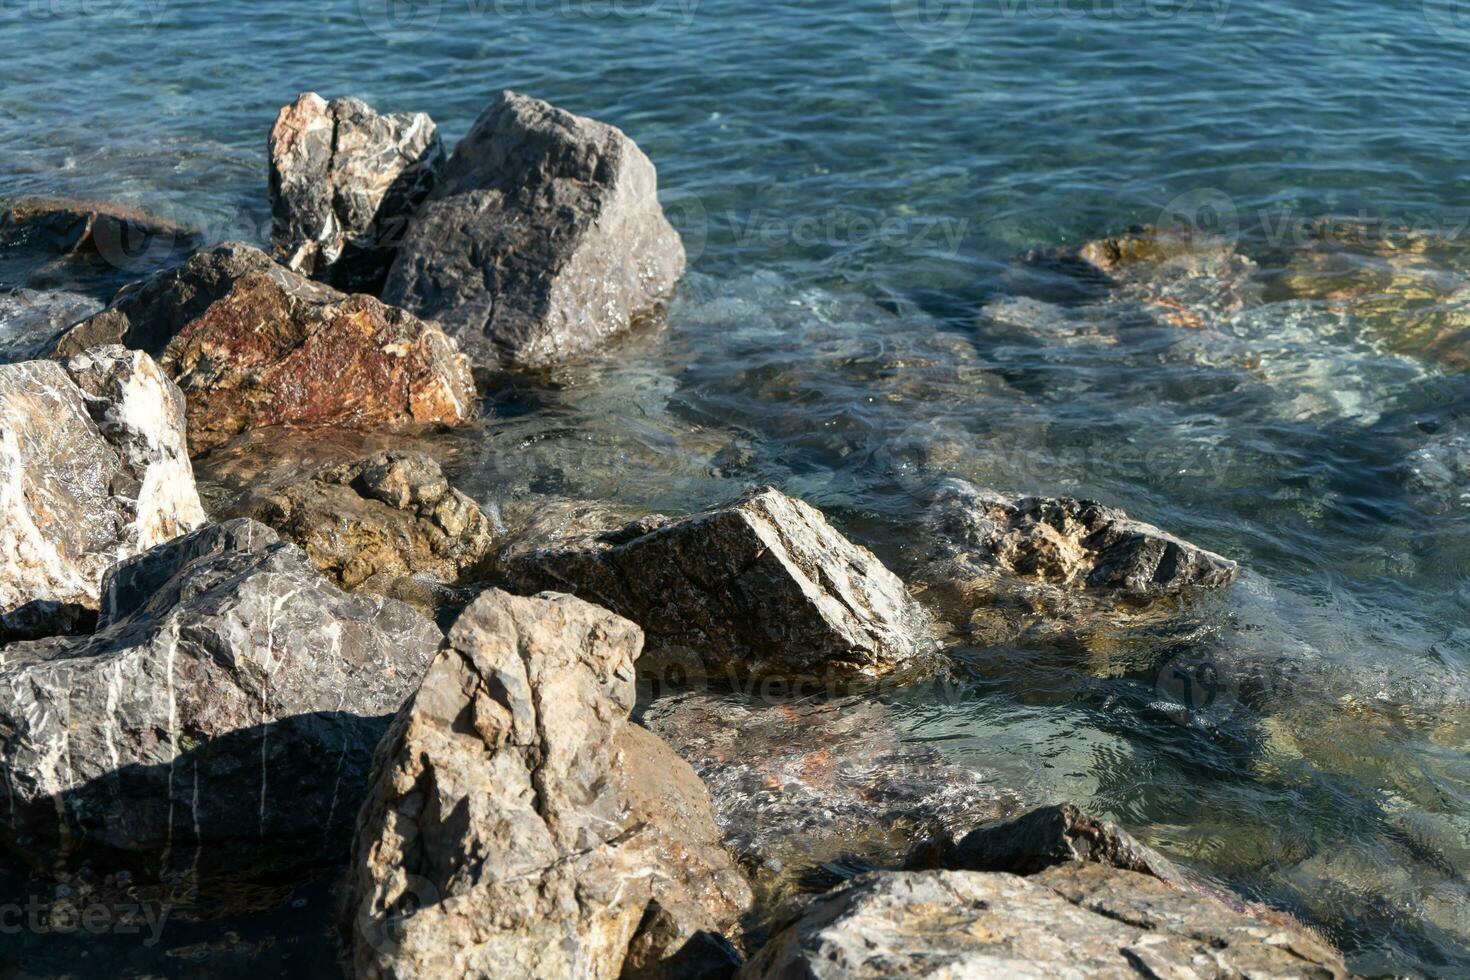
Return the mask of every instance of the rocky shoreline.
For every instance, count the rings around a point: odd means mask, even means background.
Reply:
[[[508,519],[461,492],[414,442],[429,433],[479,424],[480,398],[504,379],[577,359],[660,315],[686,264],[683,246],[659,205],[654,165],[622,131],[509,91],[492,103],[447,157],[426,113],[380,115],[359,100],[300,95],[270,132],[271,251],[238,242],[205,246],[193,231],[96,203],[30,199],[0,216],[3,241],[83,264],[164,241],[180,261],[120,287],[103,309],[69,295],[23,296],[24,338],[0,369],[0,761],[10,792],[0,842],[40,880],[207,893],[220,881],[312,871],[334,881],[340,969],[352,977],[525,977],[1348,976],[1341,956],[1299,923],[1240,899],[1074,807],[1025,798],[904,738],[867,685],[901,685],[944,673],[947,638],[993,643],[1158,622],[1239,578],[1238,564],[1101,503],[1065,497],[1005,497],[954,479],[933,486],[924,540],[906,581],[799,497],[761,486],[687,515],[616,516],[557,500]],[[1081,272],[1092,288],[1187,329],[1193,313],[1128,277],[1135,262],[1238,262],[1150,234],[1033,260]],[[201,500],[194,472],[297,432],[343,444],[335,459],[246,473],[232,498]]]

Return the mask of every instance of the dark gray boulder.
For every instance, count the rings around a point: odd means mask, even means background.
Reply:
[[[926,612],[908,595],[905,585],[870,552],[846,539],[814,508],[773,488],[760,488],[726,505],[674,520],[656,515],[620,528],[505,557],[503,572],[519,591],[563,590],[607,607],[643,626],[658,665],[675,660],[691,671],[714,675],[799,676],[877,676],[914,663],[936,646]]]
[[[379,293],[411,216],[433,187],[446,158],[434,123],[426,113],[379,114],[363,101],[351,97],[328,100],[308,91],[280,112],[269,137],[269,186],[273,221],[272,244],[273,255],[290,268],[349,292]]]
[[[915,977],[1014,978],[1071,977],[1086,978],[1237,977],[1344,978],[1350,975],[1338,952],[1310,934],[1244,916],[1205,896],[1173,890],[1156,878],[1094,864],[1072,863],[1026,878],[1009,874],[960,871],[878,872],[860,876],[813,901],[796,920],[779,932],[739,971],[739,980],[854,980]]]
[[[298,857],[311,861],[346,840],[364,789],[375,745],[395,710],[417,682],[443,639],[435,626],[400,602],[344,594],[321,578],[303,554],[262,525],[243,520],[208,526],[117,565],[105,580],[99,630],[92,636],[11,643],[0,669],[0,760],[10,796],[0,827],[4,841],[37,862],[97,848],[167,856],[229,841],[251,844],[237,856],[248,859],[260,841],[291,840],[311,845]]]
[[[482,367],[542,368],[593,350],[655,307],[671,290],[686,266],[682,242],[659,207],[655,167],[631,139],[616,128],[507,91],[482,114],[446,164],[441,181],[414,218],[386,283],[383,298],[441,324]]]

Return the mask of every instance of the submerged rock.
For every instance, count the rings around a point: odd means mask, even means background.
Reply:
[[[812,902],[799,918],[774,937],[739,973],[741,980],[788,978],[991,977],[1349,977],[1339,954],[1320,940],[1239,915],[1211,899],[1173,890],[1153,877],[1091,864],[1068,864],[1027,879],[1010,874],[957,871],[885,872],[862,875]]]
[[[1111,507],[1075,498],[1005,497],[950,478],[933,490],[926,522],[933,537],[928,554],[920,560],[914,575],[927,599],[939,606],[943,618],[966,629],[980,643],[1010,642],[1021,636],[1050,643],[1087,635],[1110,646],[1112,632],[1152,630],[1171,635],[1183,624],[1180,608],[1202,594],[1227,588],[1241,573],[1235,562],[1193,545]]]
[[[449,485],[438,464],[425,454],[393,451],[381,453],[346,464],[325,467],[305,481],[252,489],[223,510],[223,517],[249,517],[268,525],[304,549],[318,569],[336,585],[350,591],[369,591],[411,601],[433,615],[436,607],[434,586],[484,578],[490,571],[496,537],[492,522],[474,501]]]
[[[313,860],[346,836],[364,789],[374,747],[392,713],[415,684],[443,639],[436,627],[401,603],[344,594],[321,578],[302,553],[260,524],[241,520],[206,527],[116,565],[105,580],[99,629],[93,636],[24,642],[6,646],[0,670],[0,755],[11,802],[0,822],[5,840],[35,861],[92,847],[158,854],[160,859],[209,843],[288,839],[310,844],[300,860]],[[243,863],[266,855],[248,846],[235,855]]]
[[[1070,804],[1042,806],[1005,821],[983,825],[956,837],[951,828],[925,842],[910,855],[906,865],[909,870],[939,869],[999,872],[1028,875],[1068,862],[1093,862],[1152,876],[1176,886],[1183,885],[1184,874],[1164,856],[1144,845],[1116,825],[1089,815]]]
[[[460,423],[474,412],[475,392],[468,361],[438,327],[365,295],[349,296],[278,266],[259,250],[239,243],[225,243],[191,258],[188,262],[120,292],[106,311],[75,326],[58,345],[59,352],[104,340],[161,352],[160,363],[187,395],[190,450],[197,455],[251,428],[280,424],[393,429]]]
[[[643,708],[639,719],[689,761],[708,786],[726,843],[753,875],[760,918],[767,921],[819,883],[822,888],[830,884],[828,869],[863,864],[897,866],[918,841],[943,839],[946,827],[974,827],[1018,811],[1022,799],[979,770],[948,761],[931,745],[906,739],[882,705],[869,701],[768,701],[742,695],[684,692],[658,698]]]
[[[184,443],[184,401],[179,391],[145,353],[106,346],[61,362],[39,361],[0,366],[0,640],[70,632],[87,627],[95,615],[102,575],[115,563],[193,529],[205,521]]]
[[[344,924],[355,974],[360,977],[506,977],[655,975],[659,963],[679,955],[696,937],[729,929],[749,899],[747,887],[718,844],[707,801],[696,777],[651,735],[626,722],[634,697],[633,666],[643,639],[636,625],[573,597],[551,594],[525,599],[490,589],[469,607],[450,631],[450,642],[398,716],[380,749],[371,797],[362,810],[345,892]]]
[[[1100,503],[1073,498],[1005,497],[981,490],[961,480],[946,480],[936,489],[932,514],[955,548],[954,560],[976,575],[999,573],[1067,588],[1095,590],[1141,600],[1197,589],[1215,589],[1231,585],[1240,574],[1237,563],[1200,548]]]
[[[650,648],[690,669],[715,675],[802,676],[880,675],[912,663],[935,646],[927,615],[897,578],[873,554],[838,534],[815,508],[772,488],[762,488],[720,507],[678,519],[654,516],[602,534],[557,543],[506,558],[504,572],[519,591],[567,590],[634,620],[647,632]]]
[[[445,158],[435,125],[426,113],[377,114],[366,102],[352,98],[325,99],[308,91],[280,111],[269,138],[270,190],[273,220],[272,243],[274,254],[290,268],[349,292],[379,293],[412,213],[433,188]]]
[[[64,197],[33,196],[13,199],[0,206],[0,250],[6,265],[21,264],[23,271],[12,278],[28,284],[73,289],[105,296],[124,282],[165,267],[186,258],[203,240],[200,231],[122,205]]]
[[[83,294],[65,291],[21,289],[13,292],[0,293],[0,364],[44,358],[50,352],[61,332],[73,323],[99,312],[103,304]]]
[[[481,366],[539,369],[593,350],[651,310],[670,292],[686,266],[683,245],[658,204],[655,167],[631,139],[614,127],[569,113],[538,100],[508,91],[484,111],[445,166],[442,180],[415,216],[385,285],[384,298],[440,323]]]

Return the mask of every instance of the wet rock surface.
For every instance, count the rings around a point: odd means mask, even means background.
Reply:
[[[634,973],[647,975],[699,933],[718,933],[734,923],[750,894],[718,842],[699,781],[650,735],[628,725],[641,632],[634,624],[571,596],[549,594],[527,599],[490,589],[472,604],[451,629],[449,644],[398,716],[380,748],[371,797],[361,813],[344,899],[344,924],[356,976],[619,976],[631,954]]]
[[[262,525],[242,520],[204,527],[117,565],[105,580],[99,628],[94,636],[13,643],[5,648],[0,684],[6,692],[0,720],[6,735],[0,746],[11,806],[1,823],[6,841],[36,864],[99,848],[156,854],[164,866],[176,855],[187,864],[204,847],[234,841],[228,856],[244,864],[293,856],[264,842],[294,841],[311,845],[295,857],[312,861],[345,841],[364,789],[374,747],[400,702],[416,683],[443,639],[437,627],[404,605],[377,598],[346,595],[322,579],[302,553]]]
[[[271,132],[269,142],[273,254],[288,267],[348,292],[379,293],[410,218],[434,185],[446,157],[433,122],[426,113],[379,114],[365,102],[354,98],[325,99],[310,91],[282,109]]]
[[[36,361],[0,366],[0,640],[73,632],[93,620],[103,575],[112,564],[197,527],[205,521],[184,443],[184,401],[179,391],[145,353],[104,346],[61,362]]]
[[[75,290],[102,300],[126,282],[185,259],[202,241],[201,232],[125,205],[67,197],[31,196],[0,202],[0,279],[36,287]]]
[[[906,860],[907,870],[955,870],[1004,872],[1026,876],[1068,862],[1093,862],[1154,877],[1176,886],[1183,884],[1183,877],[1173,863],[1110,822],[1089,815],[1070,804],[1055,804],[1037,808],[1013,818],[957,833],[951,828],[920,845]]]
[[[199,454],[253,427],[283,425],[397,429],[457,424],[474,413],[475,391],[467,360],[437,327],[365,295],[349,296],[276,265],[263,252],[238,243],[225,243],[120,294],[106,312],[73,328],[62,340],[59,350],[105,338],[146,349],[164,345],[159,361],[187,395],[190,451]]]
[[[729,504],[676,520],[657,515],[588,538],[556,543],[506,559],[504,573],[520,592],[553,589],[572,592],[636,621],[647,632],[650,648],[694,671],[715,675],[802,676],[880,675],[917,662],[935,647],[926,612],[909,596],[904,584],[871,553],[840,535],[816,509],[773,488],[761,488]]]
[[[982,771],[950,762],[931,746],[904,738],[886,709],[870,700],[783,702],[727,693],[694,691],[664,695],[643,707],[638,718],[691,764],[709,788],[726,844],[751,871],[759,898],[756,925],[766,922],[811,891],[813,881],[830,884],[824,865],[841,869],[865,864],[897,866],[916,842],[943,835],[945,827],[973,827],[1019,811],[1022,801],[1016,793],[998,786]]]
[[[492,569],[496,536],[492,521],[471,498],[450,486],[438,464],[425,454],[397,451],[380,453],[349,463],[325,467],[306,480],[285,485],[253,488],[223,509],[221,517],[250,517],[271,527],[304,550],[318,569],[343,590],[372,592],[402,598],[432,615],[444,601],[452,602],[454,592],[439,587],[486,578]]]
[[[1060,639],[1101,631],[1171,628],[1183,606],[1205,594],[1229,587],[1241,574],[1238,564],[1100,503],[1073,498],[1007,497],[949,478],[932,487],[926,525],[933,535],[932,545],[914,573],[926,597],[940,606],[943,616],[983,642],[1003,642],[1020,637]]]
[[[683,245],[659,206],[655,167],[630,138],[615,128],[508,91],[486,109],[446,163],[440,183],[414,217],[384,289],[384,299],[442,323],[481,367],[542,368],[594,350],[656,307],[682,274],[686,260]]]
[[[102,304],[89,296],[68,291],[21,289],[13,292],[0,292],[0,364],[43,358],[48,355],[61,332],[75,322],[100,312]]]
[[[946,976],[982,977],[1051,976],[1142,977],[1250,976],[1338,978],[1350,975],[1336,952],[1318,940],[1241,916],[1206,898],[1176,891],[1152,877],[1092,864],[1072,863],[1026,878],[1008,874],[958,871],[880,872],[862,876],[813,901],[798,919],[778,934],[737,974],[743,980],[783,977],[836,978]]]

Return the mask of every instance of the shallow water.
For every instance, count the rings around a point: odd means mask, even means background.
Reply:
[[[487,424],[438,446],[464,489],[509,513],[537,494],[611,503],[629,512],[689,510],[765,481],[810,500],[902,572],[922,547],[921,493],[935,478],[958,475],[1003,491],[1090,495],[1242,562],[1244,580],[1164,636],[1121,633],[1110,642],[955,647],[962,684],[888,694],[911,733],[1039,798],[1069,798],[1116,818],[1148,840],[1329,931],[1363,973],[1470,973],[1470,680],[1470,421],[1470,380],[1460,373],[1470,270],[1470,112],[1464,100],[1470,15],[1438,0],[1217,1],[887,0],[737,4],[724,0],[364,0],[340,3],[0,0],[0,193],[66,193],[125,201],[204,228],[211,239],[267,237],[263,141],[276,110],[302,89],[362,96],[383,109],[427,109],[453,140],[501,87],[513,87],[625,127],[659,165],[664,203],[689,244],[692,266],[664,328],[634,335],[597,360],[492,393]],[[1237,280],[1207,275],[1161,285],[1193,313],[1190,325],[1163,321],[1016,261],[1024,253],[1150,223],[1191,223],[1235,237],[1257,267]],[[1415,235],[1343,234],[1308,224],[1326,214]],[[0,256],[0,287],[28,283]]]

